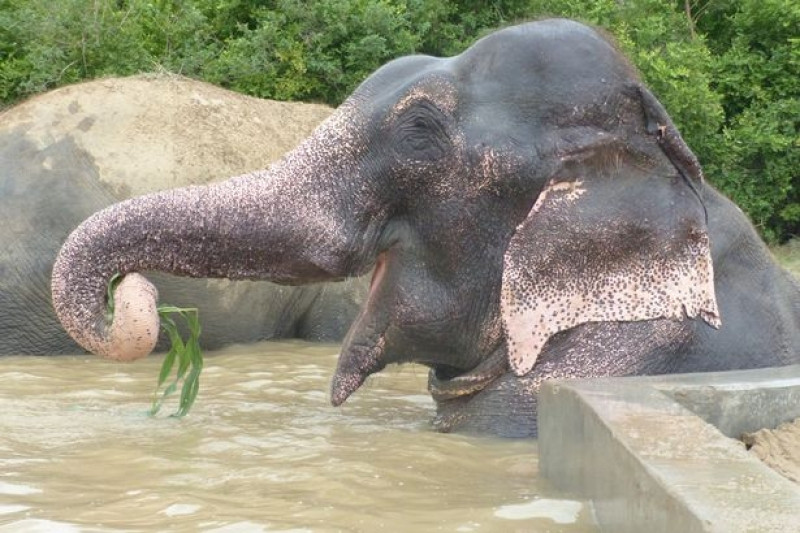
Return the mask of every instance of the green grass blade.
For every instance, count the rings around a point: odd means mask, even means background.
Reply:
[[[187,353],[185,347],[184,350],[180,352],[179,356],[177,376],[177,380],[180,380],[184,378],[190,366],[190,359]]]
[[[169,390],[169,386],[159,398],[158,392],[161,387],[166,381],[170,374],[177,356],[178,351],[174,345],[166,355],[159,374],[158,383],[153,393],[153,400],[151,405],[150,414],[151,416],[157,414],[159,411],[163,402],[170,393]],[[173,392],[178,384],[174,383]]]
[[[202,367],[193,367],[183,384],[178,411],[172,416],[179,417],[185,416],[188,413],[195,401],[199,388],[199,378]]]
[[[158,310],[162,325],[170,340],[171,348],[162,365],[154,395],[154,399],[150,412],[151,416],[157,414],[166,398],[174,393],[182,381],[178,410],[171,416],[178,417],[185,416],[189,412],[195,401],[199,391],[199,377],[203,367],[202,352],[199,343],[199,338],[201,330],[197,308],[180,308],[173,306],[161,305]],[[189,336],[185,341],[181,336],[176,323],[170,315],[176,314],[183,318],[189,331]],[[175,369],[175,377],[159,396],[158,391],[167,380]]]
[[[191,331],[191,335],[186,347],[186,354],[191,366],[191,370],[185,379],[180,398],[179,409],[174,416],[181,417],[187,414],[194,403],[199,390],[199,377],[203,367],[203,363],[202,354],[199,345],[198,340],[200,328],[196,313],[184,315]]]
[[[115,273],[110,279],[107,285],[106,306],[106,318],[108,323],[112,323],[115,308],[114,293],[116,288],[124,277],[119,273]]]
[[[157,388],[160,388],[164,384],[172,369],[178,352],[177,350],[173,348],[169,351],[165,357],[158,379]]]
[[[178,314],[182,316],[193,313],[197,315],[197,308],[183,308],[162,304],[157,307],[158,312],[164,316],[171,314]]]
[[[154,391],[153,400],[150,411],[151,416],[158,413],[165,399],[176,390],[180,378],[178,375],[173,384],[167,387],[163,394],[159,397],[158,392],[159,388],[165,383],[171,372],[176,359],[181,359],[182,354],[185,350],[185,346],[179,332],[176,324],[170,316],[164,314],[160,316],[162,327],[166,332],[170,340],[171,347],[164,360],[159,376],[157,385]]]

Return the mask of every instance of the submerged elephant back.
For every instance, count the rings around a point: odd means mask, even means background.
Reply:
[[[59,89],[32,99],[0,114],[0,212],[4,213],[0,236],[0,354],[47,354],[75,352],[80,350],[58,324],[50,300],[50,275],[55,255],[69,233],[91,214],[115,202],[147,192],[191,184],[201,184],[267,166],[308,135],[331,111],[325,106],[267,101],[243,96],[200,82],[172,76],[140,77],[101,80]],[[262,283],[180,279],[164,276],[156,279],[164,303],[200,307],[204,325],[203,342],[207,348],[268,338],[298,337],[314,340],[341,340],[358,308],[363,290],[360,283],[294,288]]]

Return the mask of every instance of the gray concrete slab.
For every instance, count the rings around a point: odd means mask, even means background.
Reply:
[[[800,417],[800,365],[781,368],[702,374],[546,382],[539,396],[539,445],[541,473],[555,486],[594,501],[597,520],[603,532],[687,532],[800,532],[800,486],[780,476],[751,454],[737,438],[744,432],[772,426]]]

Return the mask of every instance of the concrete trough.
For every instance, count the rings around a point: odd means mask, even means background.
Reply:
[[[546,382],[539,395],[539,448],[541,473],[556,487],[593,501],[600,530],[618,533],[697,532],[800,532],[800,486],[778,474],[749,452],[739,440],[742,433],[771,428],[800,416],[800,366],[714,373]]]

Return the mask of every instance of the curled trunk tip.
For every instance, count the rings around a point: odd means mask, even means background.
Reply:
[[[77,343],[87,350],[103,357],[120,361],[132,361],[146,356],[153,351],[157,342],[160,324],[157,306],[158,292],[154,285],[143,276],[136,273],[127,274],[116,286],[113,293],[114,303],[113,316],[109,317],[104,310],[105,306],[103,297],[92,298],[96,304],[86,307],[81,293],[70,289],[67,276],[62,273],[64,263],[57,260],[54,267],[53,290],[53,302],[56,313],[65,329]],[[103,288],[98,286],[98,294]]]
[[[114,314],[108,333],[108,337],[105,348],[99,353],[107,358],[123,361],[130,361],[145,357],[153,351],[157,342],[160,323],[157,307],[158,294],[156,287],[143,276],[137,273],[132,273],[125,276],[114,291]]]

